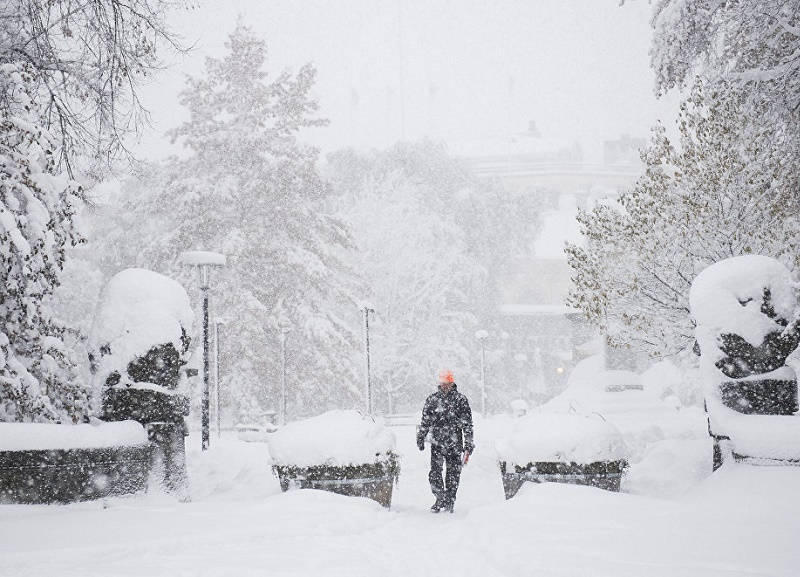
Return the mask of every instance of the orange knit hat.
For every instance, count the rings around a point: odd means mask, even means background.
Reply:
[[[452,371],[447,369],[444,369],[439,372],[438,377],[438,383],[454,383],[454,379]]]

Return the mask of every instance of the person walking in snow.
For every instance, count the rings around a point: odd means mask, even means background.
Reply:
[[[438,390],[427,398],[422,413],[421,424],[417,433],[417,445],[420,451],[424,451],[426,438],[430,431],[431,441],[431,465],[429,475],[429,481],[436,500],[430,511],[437,513],[444,510],[452,513],[460,479],[461,469],[474,449],[472,412],[466,397],[458,391],[451,370],[442,370],[438,376]],[[443,480],[443,468],[446,464],[446,472]]]

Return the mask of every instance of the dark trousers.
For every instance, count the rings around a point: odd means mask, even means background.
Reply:
[[[429,480],[432,491],[438,500],[448,504],[454,504],[460,479],[462,464],[462,452],[457,448],[443,448],[435,446],[431,446],[431,466],[429,474]],[[443,468],[446,464],[446,472],[443,480]]]

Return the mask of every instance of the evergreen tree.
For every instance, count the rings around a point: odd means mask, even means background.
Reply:
[[[106,243],[106,258],[118,266],[144,266],[180,278],[197,299],[196,279],[177,264],[178,253],[187,250],[212,250],[228,255],[228,266],[213,273],[211,295],[214,314],[225,319],[221,341],[225,397],[250,417],[256,405],[263,411],[277,408],[281,361],[279,338],[283,325],[293,328],[288,345],[289,411],[292,417],[316,413],[331,406],[350,407],[360,404],[361,386],[353,358],[358,335],[336,313],[338,303],[354,299],[358,291],[350,285],[352,276],[341,256],[352,243],[343,223],[322,211],[330,188],[317,171],[318,150],[301,144],[296,134],[305,127],[325,125],[326,121],[313,117],[319,107],[307,96],[314,83],[315,69],[307,64],[295,76],[285,71],[269,82],[265,71],[266,45],[240,22],[225,43],[229,53],[222,59],[207,58],[205,76],[189,79],[180,99],[190,112],[190,119],[170,134],[188,150],[187,158],[173,158],[144,174],[115,208],[115,217],[102,229],[97,242]]]

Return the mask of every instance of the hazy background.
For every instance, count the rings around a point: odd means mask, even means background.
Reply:
[[[224,57],[224,43],[239,16],[267,42],[270,54],[266,69],[273,75],[286,68],[294,70],[312,60],[318,69],[318,82],[313,94],[321,105],[321,115],[331,120],[330,127],[306,131],[305,139],[328,152],[344,146],[363,148],[384,147],[402,139],[414,141],[424,136],[451,142],[524,132],[533,119],[543,138],[580,140],[587,162],[600,162],[602,139],[618,138],[623,133],[644,138],[658,117],[671,126],[676,101],[657,101],[652,91],[653,75],[649,68],[649,2],[641,1],[619,6],[619,0],[208,0],[193,9],[173,13],[174,27],[193,51],[168,63],[171,67],[143,91],[143,101],[153,114],[154,131],[146,136],[136,151],[152,160],[174,151],[161,134],[189,116],[176,100],[186,74],[201,75],[206,56]]]

